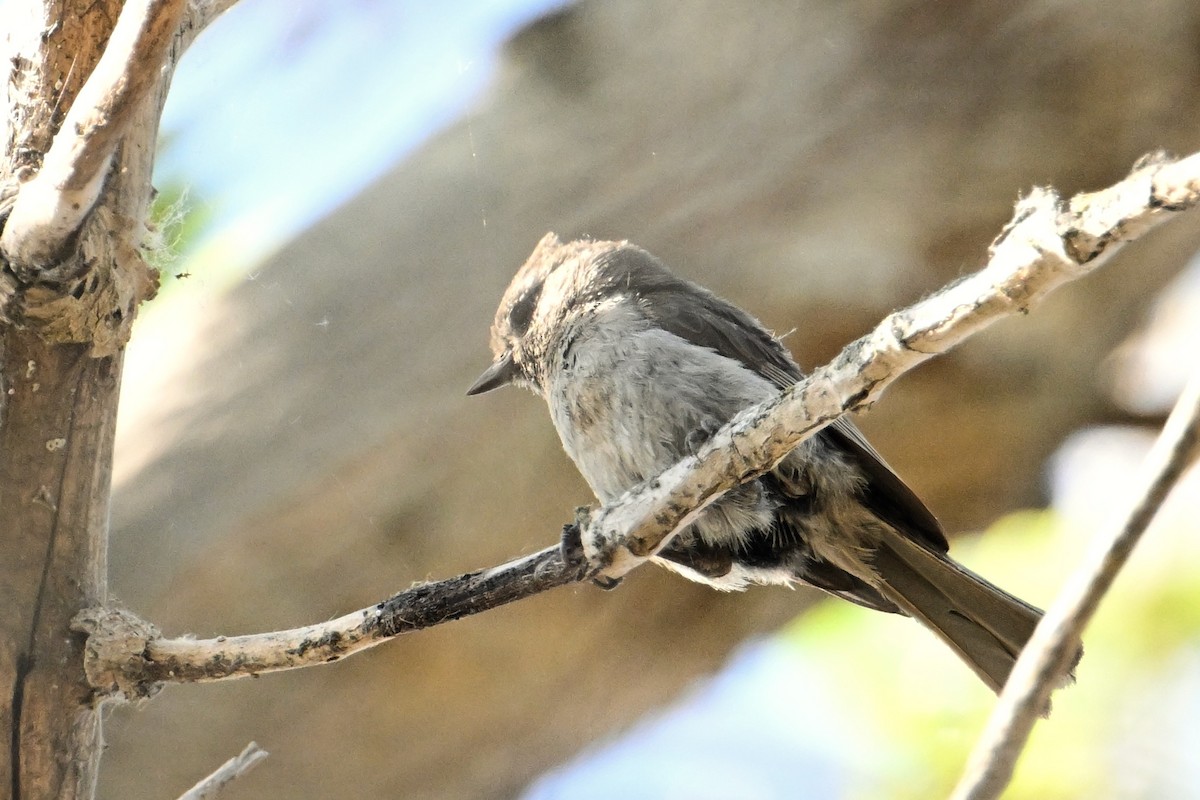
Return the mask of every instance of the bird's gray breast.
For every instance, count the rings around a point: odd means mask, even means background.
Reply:
[[[548,376],[546,398],[565,449],[600,500],[608,503],[637,483],[666,469],[740,410],[774,394],[771,384],[739,363],[651,325],[632,302],[612,302],[575,321],[564,338]]]

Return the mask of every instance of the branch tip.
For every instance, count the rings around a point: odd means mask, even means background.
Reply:
[[[208,800],[216,796],[228,783],[245,774],[268,756],[268,752],[252,741],[243,750],[240,754],[228,760],[178,798],[178,800]]]

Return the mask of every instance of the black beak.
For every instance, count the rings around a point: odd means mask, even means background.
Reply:
[[[512,351],[507,351],[487,368],[465,393],[470,396],[487,392],[508,384],[518,375],[518,369],[513,360]]]

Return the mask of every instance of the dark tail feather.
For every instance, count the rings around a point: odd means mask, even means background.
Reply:
[[[945,557],[889,528],[884,533],[870,561],[882,580],[879,591],[909,615],[919,620],[945,642],[997,693],[1006,682],[1017,657],[1032,634],[1043,614],[1040,610],[1007,593]],[[1060,686],[1074,681],[1073,668],[1083,653],[1081,647],[1068,673],[1060,678]]]

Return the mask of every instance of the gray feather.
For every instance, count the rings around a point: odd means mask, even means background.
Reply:
[[[544,396],[564,447],[601,501],[609,503],[641,481],[650,479],[689,453],[740,410],[793,384],[804,375],[781,342],[749,314],[696,285],[678,278],[650,254],[624,242],[579,241],[564,243],[549,234],[514,278],[496,315],[491,338],[496,361],[471,390],[486,391],[510,381]],[[748,583],[789,583],[800,580],[863,606],[916,617],[944,641],[993,689],[999,691],[1042,613],[948,559],[946,537],[935,517],[847,419],[839,419],[798,447],[771,472],[725,493],[657,555],[661,563],[720,589],[741,589]]]

